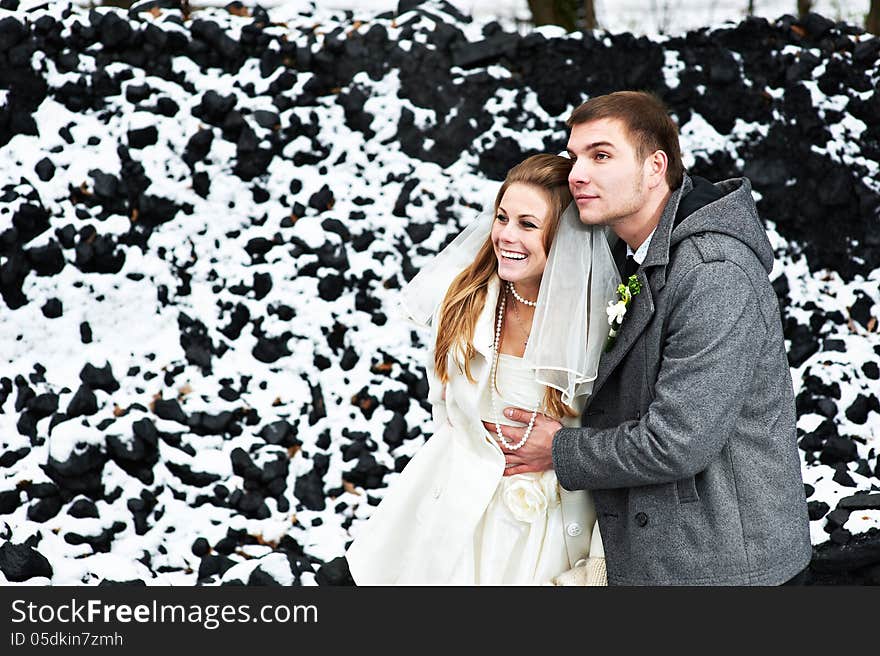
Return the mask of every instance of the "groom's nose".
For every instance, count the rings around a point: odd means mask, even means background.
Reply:
[[[569,186],[573,189],[579,185],[585,184],[589,182],[589,177],[586,165],[581,163],[581,161],[576,161],[571,170],[568,177]]]

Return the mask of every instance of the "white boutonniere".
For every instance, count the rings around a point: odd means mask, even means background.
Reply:
[[[611,349],[616,339],[629,305],[634,297],[640,293],[641,289],[641,284],[636,275],[631,275],[626,284],[620,284],[617,290],[619,299],[610,301],[606,309],[609,325],[611,326],[605,348],[606,353]]]

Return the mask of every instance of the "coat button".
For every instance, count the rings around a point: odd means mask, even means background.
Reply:
[[[645,527],[648,523],[648,518],[647,514],[643,512],[640,512],[635,515],[635,519],[637,523],[641,527]]]
[[[567,534],[571,537],[576,537],[582,534],[582,529],[580,524],[573,522],[567,525],[566,530]]]

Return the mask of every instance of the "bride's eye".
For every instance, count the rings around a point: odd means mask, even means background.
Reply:
[[[501,223],[505,223],[507,221],[507,217],[501,214],[496,215],[496,220]]]

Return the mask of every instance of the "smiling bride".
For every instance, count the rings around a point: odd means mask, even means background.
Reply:
[[[618,276],[603,229],[582,225],[567,186],[572,163],[565,157],[544,154],[532,156],[510,170],[496,197],[492,218],[473,223],[412,280],[403,293],[404,304],[413,320],[432,325],[432,340],[426,368],[435,432],[410,462],[367,522],[360,529],[346,555],[353,578],[358,585],[417,584],[536,584],[553,583],[605,584],[604,555],[589,492],[561,489],[553,471],[505,475],[505,459],[501,447],[516,450],[526,442],[536,415],[547,414],[567,425],[576,425],[586,397],[590,392],[608,330],[605,306],[614,296]],[[509,406],[532,409],[528,425],[507,420],[500,411]],[[502,425],[525,426],[524,436],[515,444],[502,435]],[[487,432],[483,421],[496,428]]]

